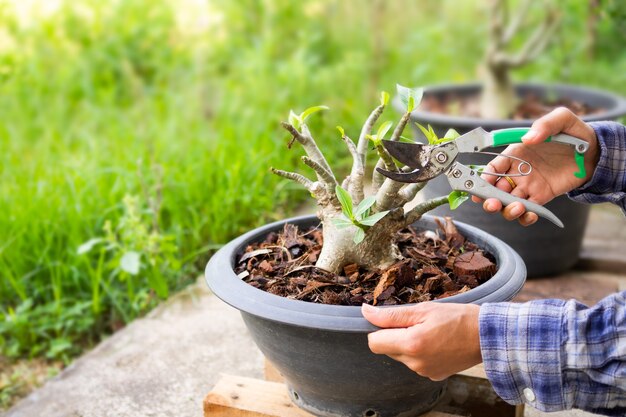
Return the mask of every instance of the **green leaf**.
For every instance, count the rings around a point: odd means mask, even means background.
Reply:
[[[340,186],[338,184],[335,189],[336,194],[341,205],[344,213],[349,219],[354,220],[353,209],[353,204],[352,199],[349,193],[344,189]]]
[[[293,110],[290,110],[289,119],[288,117],[288,122],[297,129],[299,129],[301,125],[302,121],[299,116],[294,113]]]
[[[128,251],[121,257],[119,267],[124,271],[132,275],[138,275],[141,265],[141,259],[140,261],[141,256],[138,252],[132,251]]]
[[[399,95],[401,102],[406,106],[408,113],[414,110],[416,106],[418,106],[421,101],[423,94],[423,88],[410,88],[402,86],[398,84],[396,86],[398,95]]]
[[[457,208],[464,202],[469,198],[469,193],[462,191],[456,191],[456,190],[451,192],[448,196],[448,200],[449,204],[451,210],[455,210]]]
[[[337,129],[340,133],[342,137],[345,136],[345,130],[340,126],[336,126]]]
[[[367,212],[372,205],[376,202],[376,197],[374,196],[369,196],[361,201],[356,208],[354,214],[354,216],[359,220],[360,216]]]
[[[415,141],[412,139],[404,136],[400,136],[399,140],[400,142],[409,143],[415,144]]]
[[[104,241],[104,239],[102,238],[93,238],[80,245],[77,250],[77,254],[80,255],[84,254],[92,250],[94,246]]]
[[[56,338],[58,339],[53,339],[47,352],[46,353],[46,357],[51,359],[58,358],[62,354],[70,351],[76,345],[66,338]]]
[[[388,211],[382,211],[384,212],[379,212],[359,221],[361,225],[369,226],[373,226],[374,225],[383,218],[390,212]]]
[[[381,94],[381,105],[385,106],[388,104],[390,96],[388,92],[382,91]]]
[[[377,132],[376,136],[378,140],[383,140],[385,136],[391,127],[393,123],[392,121],[385,121],[379,128]]]
[[[301,123],[305,123],[303,122],[311,115],[317,112],[324,110],[328,110],[330,108],[327,106],[319,105],[321,106],[316,106],[305,109],[305,111],[300,115],[300,119]]]
[[[479,175],[481,175],[484,171],[486,167],[486,165],[478,165],[470,164],[469,167],[474,170],[476,170]]]
[[[449,129],[446,133],[444,137],[444,139],[446,139],[448,141],[454,140],[461,136],[455,129]]]
[[[338,229],[343,229],[348,227],[353,226],[353,222],[348,219],[344,217],[342,218],[335,218],[331,219],[331,221],[337,228]]]
[[[354,243],[357,244],[361,243],[364,239],[365,237],[365,233],[363,229],[359,228],[357,228],[353,238]]]
[[[428,128],[429,127],[428,129],[418,123],[416,123],[417,127],[421,130],[427,140],[429,144],[437,144],[439,140],[437,136],[433,131],[432,133],[432,128],[429,124]]]
[[[374,146],[377,146],[382,144],[382,140],[378,138],[378,135],[366,135],[367,140],[371,140]]]

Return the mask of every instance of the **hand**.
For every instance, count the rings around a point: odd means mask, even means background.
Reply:
[[[471,304],[450,304],[426,302],[412,306],[387,308],[378,308],[366,304],[362,304],[362,314],[369,322],[384,329],[368,334],[369,347],[374,353],[385,354],[402,363],[418,374],[434,380],[442,380],[458,372],[482,362],[479,338],[479,306]]]
[[[512,178],[517,186],[513,188],[509,182],[496,176],[483,174],[482,178],[499,188],[516,196],[543,205],[556,197],[581,186],[589,180],[593,174],[599,158],[599,152],[597,140],[594,130],[569,110],[565,108],[558,108],[534,122],[528,133],[522,138],[523,144],[510,145],[502,153],[520,158],[530,163],[532,167],[531,175]],[[578,170],[574,158],[574,152],[571,146],[543,142],[550,136],[562,132],[583,139],[591,145],[585,156],[586,179],[577,178],[572,174]],[[539,218],[535,213],[525,211],[525,207],[520,203],[512,203],[502,210],[503,204],[497,199],[491,198],[484,201],[483,207],[486,212],[497,212],[501,210],[504,218],[508,220],[518,219],[519,223],[525,226],[535,223]],[[518,174],[519,162],[507,157],[499,156],[490,162],[485,170],[491,172],[506,174]],[[480,198],[472,197],[473,202],[482,202]]]

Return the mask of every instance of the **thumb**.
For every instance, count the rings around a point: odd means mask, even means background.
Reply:
[[[375,325],[382,328],[406,328],[422,322],[427,314],[432,308],[431,305],[434,303],[425,302],[412,306],[404,306],[388,308],[380,308],[372,306],[368,304],[362,304],[361,312],[366,320]]]
[[[567,108],[562,107],[556,109],[535,121],[530,129],[522,138],[523,144],[538,144],[543,142],[550,136],[558,134],[562,132],[567,132],[573,135],[584,133],[584,128],[577,126],[578,119],[576,115]]]

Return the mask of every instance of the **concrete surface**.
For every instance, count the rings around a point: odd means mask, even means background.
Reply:
[[[201,282],[178,294],[144,318],[136,321],[104,341],[92,351],[87,353],[62,372],[8,411],[4,417],[139,417],[202,416],[202,400],[219,378],[220,373],[230,373],[262,378],[263,359],[248,334],[238,312],[214,297]]]
[[[202,401],[222,373],[261,378],[263,373],[263,360],[248,334],[238,313],[209,293],[202,281],[173,297],[146,317],[135,322],[106,340],[4,414],[4,417],[119,417],[202,416]],[[518,300],[547,297],[578,297],[591,305],[607,294],[624,288],[626,272],[623,256],[626,239],[626,218],[613,206],[598,206],[593,209],[584,244],[583,255],[592,263],[581,262],[582,267],[594,267],[594,271],[575,270],[558,277],[547,278],[549,285],[537,279],[528,282]],[[571,411],[548,414],[539,412],[528,407],[524,416],[582,417],[592,415],[579,411]],[[574,283],[583,280],[589,290],[582,293]],[[600,272],[596,269],[605,266],[618,269],[617,273]]]

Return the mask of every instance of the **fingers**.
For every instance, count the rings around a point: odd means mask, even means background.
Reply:
[[[522,215],[526,213],[526,210],[523,204],[518,202],[514,202],[505,207],[502,211],[502,215],[506,220],[511,221],[515,220],[522,216]]]
[[[537,214],[533,212],[525,212],[518,220],[518,222],[523,226],[529,226],[537,222],[539,218]]]
[[[536,144],[544,142],[549,136],[564,132],[583,138],[589,136],[589,127],[583,122],[572,112],[564,106],[556,109],[544,116],[536,120],[529,131],[522,137],[522,141],[526,144]]]
[[[491,175],[488,173],[504,173],[510,170],[512,163],[512,159],[507,157],[499,156],[488,163],[485,168],[485,173],[481,174],[481,178],[490,184],[496,186],[499,182],[500,177],[496,175]],[[472,201],[476,203],[480,203],[484,200],[476,196],[472,196]],[[508,192],[511,190],[506,190],[504,191]]]
[[[406,306],[390,308],[379,308],[363,303],[361,311],[366,320],[379,327],[388,328],[405,328],[423,321],[423,317],[431,308],[430,303],[421,303],[414,306]]]
[[[503,207],[503,205],[501,201],[495,198],[488,198],[483,204],[483,209],[488,212],[491,213],[495,213],[501,211]]]
[[[396,329],[392,328],[393,329],[387,329],[381,330],[368,334],[368,345],[371,351],[376,354],[383,354],[391,356],[404,355],[405,347],[408,342],[407,337],[407,332],[405,328],[400,328]],[[400,360],[395,358],[393,359]]]

